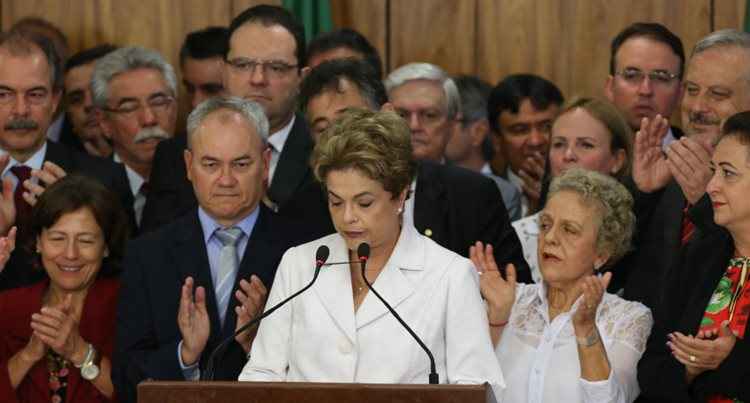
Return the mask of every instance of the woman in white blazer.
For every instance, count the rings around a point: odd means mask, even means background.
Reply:
[[[477,275],[470,261],[442,247],[416,231],[412,224],[402,220],[404,207],[416,168],[412,155],[409,129],[401,118],[391,112],[349,111],[324,133],[316,145],[312,159],[315,174],[327,190],[331,215],[337,233],[288,250],[279,267],[266,306],[271,307],[312,281],[316,249],[323,244],[330,249],[329,262],[356,261],[359,243],[367,242],[372,249],[365,274],[373,286],[395,309],[432,351],[441,383],[491,384],[497,394],[504,385],[503,377],[489,338],[486,311],[479,292]],[[240,380],[387,383],[428,383],[429,361],[426,354],[366,286],[359,263],[323,267],[315,284],[307,291],[262,321]]]

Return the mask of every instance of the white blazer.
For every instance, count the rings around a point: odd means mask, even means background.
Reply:
[[[428,383],[429,361],[424,352],[372,292],[368,293],[358,310],[354,311],[349,265],[324,266],[315,284],[307,291],[262,321],[249,358],[238,380],[382,383]],[[430,239],[421,235],[411,225],[404,225],[393,252],[373,286],[393,307],[432,351],[441,383],[491,384],[496,396],[500,396],[505,383],[489,337],[486,313],[479,291],[478,276],[470,261],[440,246]],[[330,247],[329,263],[350,260],[344,239],[337,233],[312,242],[289,249],[284,255],[272,286],[266,307],[270,307],[307,285],[313,277],[315,252],[321,244]]]

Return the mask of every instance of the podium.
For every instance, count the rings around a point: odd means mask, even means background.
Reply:
[[[286,382],[142,382],[138,387],[138,403],[312,403],[338,403],[357,402],[380,403],[405,403],[409,402],[430,403],[483,403],[496,401],[490,384],[476,385],[383,384],[327,383]]]

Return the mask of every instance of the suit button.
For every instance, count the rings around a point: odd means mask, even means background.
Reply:
[[[348,341],[343,341],[339,343],[338,347],[339,351],[343,354],[350,354],[352,351],[352,346],[350,342]]]

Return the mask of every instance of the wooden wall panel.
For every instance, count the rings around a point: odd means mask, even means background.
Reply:
[[[614,2],[603,0],[540,0],[532,2],[521,0],[478,0],[481,10],[477,23],[479,27],[479,49],[477,71],[479,75],[493,83],[510,73],[531,72],[555,81],[566,96],[577,95],[600,95],[608,73],[611,40],[621,30],[630,23],[638,21],[653,21],[662,23],[682,38],[688,51],[697,39],[709,32],[709,0],[663,0],[627,2]]]
[[[384,69],[386,69],[388,64],[388,53],[386,44],[387,34],[386,9],[387,2],[384,0],[331,0],[332,15],[334,26],[342,28],[350,28],[355,29],[362,33],[373,45],[379,51],[384,64]]]
[[[412,0],[408,1],[390,1],[390,62],[389,66],[391,70],[404,64],[412,62],[429,62],[438,64],[452,74],[475,72],[476,67],[477,37],[476,32],[477,4],[474,0],[455,1]]]
[[[714,25],[715,29],[732,28],[742,30],[744,29],[744,20],[746,9],[746,1],[725,1],[719,0],[715,2],[715,12]]]
[[[229,0],[231,4],[230,9],[230,20],[239,14],[246,9],[256,5],[263,4],[271,4],[280,6],[283,0]],[[203,0],[209,2],[212,0]]]

